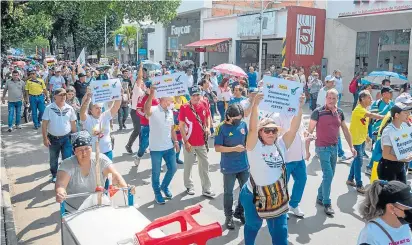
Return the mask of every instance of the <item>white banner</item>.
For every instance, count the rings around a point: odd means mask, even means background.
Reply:
[[[308,15],[304,15],[298,14],[297,17],[296,40],[295,54],[298,55],[314,55],[315,41],[316,16]]]
[[[174,73],[169,75],[159,76],[152,78],[152,85],[154,85],[156,89],[156,96],[157,98],[177,96],[182,95],[189,94],[188,89],[188,80],[186,74],[183,72],[177,72],[179,73]]]
[[[394,132],[391,136],[391,140],[394,151],[396,156],[398,160],[401,160],[407,158],[412,155],[412,127],[406,127],[401,130],[397,132]]]
[[[90,85],[92,93],[92,103],[102,103],[110,101],[119,100],[121,99],[121,87],[122,89],[121,83],[119,79],[111,79],[109,80],[98,80],[92,81],[91,85]]]
[[[85,65],[86,63],[85,53],[85,49],[84,47],[79,55],[78,59],[77,57],[76,64],[78,64]]]
[[[286,80],[269,76],[263,76],[263,88],[264,98],[259,107],[262,110],[272,112],[278,112],[293,115],[297,115],[299,108],[299,99],[303,91],[303,84],[293,81]]]

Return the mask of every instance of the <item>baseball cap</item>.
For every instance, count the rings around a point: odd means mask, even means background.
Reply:
[[[65,89],[63,88],[59,88],[57,89],[53,92],[53,96],[54,95],[66,94],[67,93]]]
[[[335,77],[331,75],[329,75],[325,77],[325,82],[331,81],[335,81]]]
[[[395,104],[391,109],[391,116],[394,117],[396,113],[401,113],[399,112],[405,111],[412,110],[412,105],[407,105],[403,103],[395,103]]]
[[[411,95],[410,95],[407,93],[402,93],[402,94],[398,96],[395,100],[395,103],[412,104],[412,99]]]
[[[412,196],[411,187],[399,181],[388,181],[390,182],[380,180],[380,183],[383,188],[382,189],[381,193],[379,195],[379,200],[377,205],[383,208],[389,203],[397,203],[407,207],[412,208]]]
[[[194,85],[191,89],[191,95],[200,95],[201,94],[201,90],[200,87],[195,85],[195,87]]]
[[[385,87],[387,86],[383,87],[382,86],[381,93],[382,94],[388,92],[392,93],[394,90],[390,87]]]
[[[81,77],[87,76],[83,73],[79,73],[78,75],[79,79]]]

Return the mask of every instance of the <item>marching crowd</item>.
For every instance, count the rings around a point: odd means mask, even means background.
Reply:
[[[69,194],[95,191],[96,153],[100,159],[101,178],[105,179],[110,172],[113,176],[113,183],[123,187],[128,185],[112,164],[114,139],[111,134],[114,130],[113,121],[117,115],[119,131],[126,128],[126,120],[130,114],[133,124],[133,130],[125,147],[126,152],[134,155],[134,164],[138,167],[144,153],[150,153],[152,174],[151,181],[156,203],[163,204],[174,196],[168,188],[180,163],[184,166],[184,186],[188,195],[196,195],[192,178],[192,167],[197,161],[203,196],[216,197],[209,176],[209,138],[213,138],[215,151],[221,153],[220,167],[223,178],[223,203],[226,228],[235,229],[233,218],[239,219],[244,225],[245,245],[253,244],[265,218],[274,244],[281,245],[288,244],[288,211],[299,217],[304,217],[304,212],[300,206],[307,179],[306,162],[311,157],[310,144],[314,143],[323,174],[317,195],[317,205],[323,206],[326,215],[334,215],[330,194],[337,161],[353,158],[346,184],[355,188],[361,194],[365,194],[365,200],[359,209],[367,224],[360,234],[358,244],[399,244],[412,244],[411,232],[406,224],[412,223],[412,193],[406,179],[409,164],[412,160],[412,152],[406,159],[397,159],[390,137],[392,133],[411,126],[412,99],[409,84],[405,85],[401,94],[394,100],[390,80],[383,80],[378,100],[371,97],[371,86],[356,79],[356,94],[349,128],[340,103],[343,91],[341,72],[337,70],[322,81],[315,70],[306,79],[304,68],[270,68],[265,75],[303,83],[304,91],[299,100],[300,108],[296,116],[259,110],[259,105],[263,99],[262,84],[252,66],[244,78],[208,71],[205,63],[201,68],[164,66],[159,74],[151,74],[141,66],[137,67],[121,66],[116,61],[112,66],[76,65],[70,62],[63,62],[48,68],[47,63],[19,68],[6,66],[3,74],[12,74],[4,86],[2,101],[8,96],[8,131],[13,132],[13,122],[16,128],[20,129],[21,110],[25,103],[30,105],[34,128],[42,128],[43,142],[49,149],[52,182],[56,182],[56,198],[59,203]],[[151,75],[165,75],[183,70],[187,75],[189,95],[157,98],[156,89],[151,82]],[[95,80],[105,80],[118,77],[122,83],[122,99],[103,104],[91,102],[90,83]],[[362,184],[361,171],[364,158],[371,158],[366,173],[378,162],[377,172],[380,179],[367,188]],[[302,109],[307,101],[312,112],[307,129],[302,122]],[[234,187],[237,180],[241,189],[237,206],[233,212]],[[351,152],[351,156],[346,156],[342,147],[341,130]],[[131,147],[139,136],[139,150],[134,154]],[[161,181],[162,160],[166,163],[167,171]],[[367,144],[372,147],[372,155],[368,156],[365,151]],[[288,190],[288,182],[292,176],[294,180],[292,189]],[[215,127],[215,117],[220,114],[220,123]],[[75,208],[79,204],[69,203]],[[63,161],[58,163],[60,154]],[[184,158],[180,158],[182,150]]]

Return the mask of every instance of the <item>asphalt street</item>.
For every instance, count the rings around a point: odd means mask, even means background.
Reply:
[[[4,153],[4,161],[9,179],[11,200],[13,205],[17,235],[21,244],[28,244],[55,245],[60,243],[59,207],[54,198],[54,186],[50,182],[48,149],[42,145],[41,132],[33,129],[33,124],[29,123],[24,125],[21,130],[16,130],[11,133],[6,132],[6,127],[2,126],[2,145]],[[317,157],[310,159],[307,163],[307,170],[308,178],[301,206],[306,215],[302,219],[290,215],[289,224],[289,244],[344,245],[356,243],[358,235],[364,224],[358,212],[358,206],[364,198],[353,188],[345,185],[350,166],[345,163],[338,163],[331,193],[332,204],[336,214],[332,217],[326,217],[322,207],[315,205],[317,190],[322,178],[322,172]],[[125,152],[124,146],[131,132],[132,123],[129,117],[127,124],[128,129],[117,132],[118,126],[116,121],[114,134],[115,136],[114,163],[117,170],[121,173],[128,183],[137,186],[138,210],[150,220],[165,216],[177,210],[200,203],[203,207],[200,213],[195,216],[196,220],[201,224],[208,224],[216,221],[223,225],[225,218],[223,212],[223,178],[219,167],[220,154],[215,152],[212,139],[209,143],[210,149],[209,157],[212,186],[217,195],[213,200],[202,196],[197,164],[193,169],[196,195],[192,196],[186,195],[183,183],[183,166],[179,165],[170,188],[175,197],[164,205],[160,206],[154,203],[154,196],[151,185],[151,166],[149,153],[144,156],[138,170],[133,163],[133,157]],[[236,229],[231,231],[224,229],[222,237],[211,240],[208,244],[218,245],[225,244],[243,244],[243,228],[240,222],[236,220]],[[270,236],[264,222],[264,227],[260,231],[256,243],[263,245],[270,244]],[[177,226],[171,225],[162,229],[166,233],[177,232]],[[7,106],[2,105],[2,121],[7,122]],[[350,107],[343,107],[348,122],[350,122]],[[303,121],[308,124],[309,112],[307,109]],[[235,196],[236,201],[240,189],[236,185]],[[369,183],[368,177],[363,175],[363,183]],[[137,151],[138,141],[132,148]],[[346,141],[344,147],[349,155]],[[313,143],[311,150],[314,156]],[[292,186],[293,180],[288,185]]]

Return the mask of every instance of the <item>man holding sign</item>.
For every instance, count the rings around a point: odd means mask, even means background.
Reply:
[[[397,180],[406,183],[406,174],[405,163],[412,161],[412,151],[404,149],[410,149],[412,144],[412,129],[409,120],[411,114],[412,106],[401,103],[396,103],[391,110],[391,121],[383,130],[381,139],[382,153],[382,157],[377,170],[379,179],[388,181]]]

